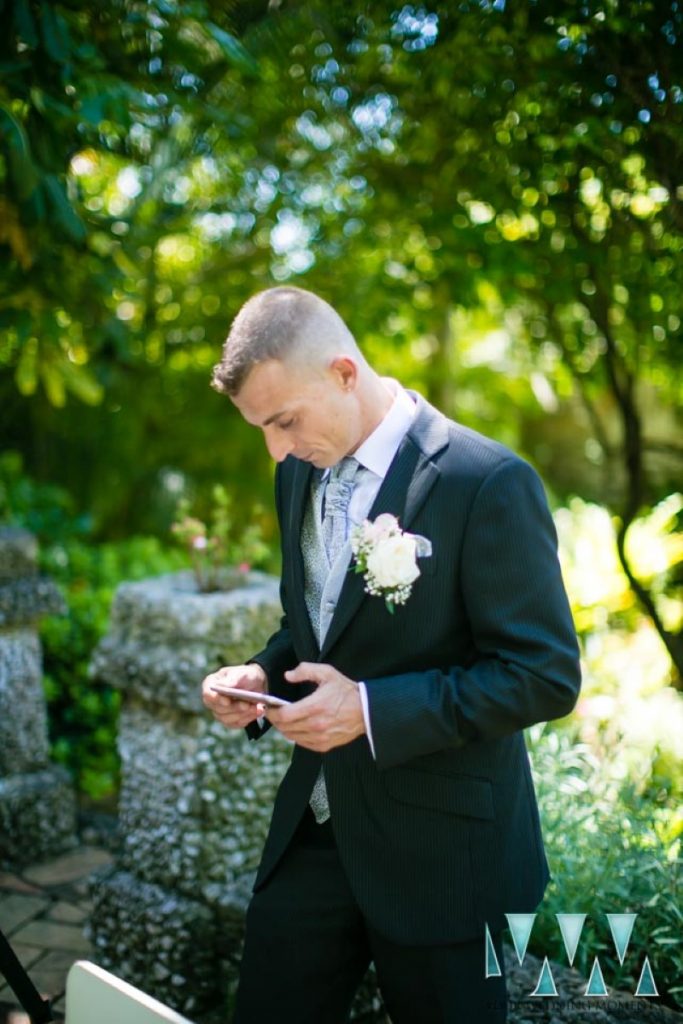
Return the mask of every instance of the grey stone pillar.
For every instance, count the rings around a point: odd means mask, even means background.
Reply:
[[[26,865],[73,847],[76,842],[76,809],[74,792],[67,771],[49,762],[46,704],[42,687],[42,656],[36,625],[43,614],[65,613],[65,603],[53,582],[37,573],[37,542],[31,533],[18,528],[3,526],[0,530],[0,861],[7,865]]]
[[[261,647],[280,622],[279,581],[262,573],[250,572],[239,589],[199,594],[190,571],[119,586],[113,603],[110,631],[93,653],[91,675],[124,690],[119,737],[122,771],[120,806],[122,851],[115,867],[93,880],[94,908],[89,928],[99,963],[190,1016],[219,1003],[236,982],[245,910],[271,814],[275,791],[291,757],[291,745],[274,729],[258,743],[250,742],[243,731],[234,732],[217,725],[201,703],[200,684],[205,675],[222,665],[241,664]]]

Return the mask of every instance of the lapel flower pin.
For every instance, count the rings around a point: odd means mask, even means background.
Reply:
[[[408,600],[414,582],[420,574],[416,558],[430,556],[432,552],[431,542],[427,538],[401,530],[397,517],[388,513],[380,514],[374,521],[366,519],[351,531],[351,547],[355,562],[353,566],[355,572],[364,574],[366,592],[374,596],[383,596],[388,611],[393,614],[395,606],[403,604]]]

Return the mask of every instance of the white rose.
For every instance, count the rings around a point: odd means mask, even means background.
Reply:
[[[367,568],[374,578],[377,584],[382,587],[393,587],[410,584],[421,574],[416,562],[416,542],[412,537],[404,535],[392,535],[379,540],[376,547],[367,558]]]
[[[366,520],[364,527],[364,540],[368,543],[375,544],[398,529],[398,522],[395,516],[389,513],[385,513],[378,516],[373,522]]]

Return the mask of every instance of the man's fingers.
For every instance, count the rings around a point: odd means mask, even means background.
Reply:
[[[329,678],[329,670],[330,666],[318,663],[301,662],[293,669],[287,670],[284,674],[288,682],[314,682],[319,683]]]
[[[231,699],[223,697],[211,705],[210,710],[218,721],[227,726],[242,727],[257,719],[264,713],[265,705]]]
[[[287,726],[310,718],[311,714],[315,713],[319,705],[318,693],[317,691],[304,698],[281,707],[266,707],[266,713],[271,721],[276,725],[282,724]]]

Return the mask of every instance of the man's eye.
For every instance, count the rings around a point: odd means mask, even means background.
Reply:
[[[280,420],[279,425],[281,429],[287,429],[293,425],[294,421],[293,417],[292,419],[291,419],[287,421],[281,421]]]

